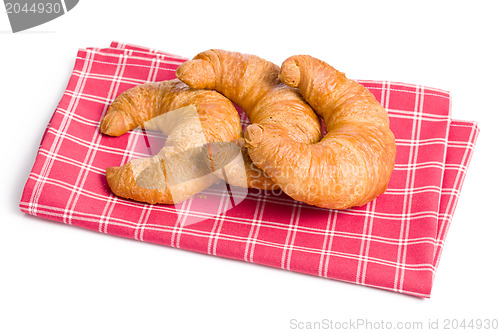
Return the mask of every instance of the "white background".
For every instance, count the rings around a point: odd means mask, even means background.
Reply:
[[[0,13],[0,112],[4,124],[2,128],[0,259],[0,332],[297,332],[289,325],[292,318],[302,322],[324,320],[421,321],[426,329],[429,320],[500,318],[498,260],[500,245],[498,155],[500,111],[500,53],[498,45],[500,30],[497,1],[248,1],[244,4],[236,1],[112,1],[82,0],[72,11],[55,20],[21,33],[12,34],[5,12]],[[42,133],[66,86],[79,47],[107,47],[112,40],[138,44],[189,57],[208,48],[219,48],[255,54],[279,64],[291,54],[307,53],[326,61],[356,79],[388,80],[426,85],[451,91],[453,101],[453,119],[478,121],[481,131],[437,273],[431,298],[426,300],[385,291],[114,237],[32,217],[21,213],[18,206],[23,187],[33,163]]]

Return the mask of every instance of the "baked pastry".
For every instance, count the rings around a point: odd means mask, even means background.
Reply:
[[[120,167],[109,167],[106,171],[107,181],[112,191],[118,196],[143,202],[170,204],[179,203],[210,186],[221,178],[235,185],[248,186],[247,174],[253,174],[250,157],[243,158],[233,154],[233,160],[226,160],[226,165],[219,165],[213,170],[211,166],[207,142],[237,142],[232,146],[242,140],[241,124],[237,111],[229,100],[215,91],[199,90],[191,89],[177,79],[163,82],[148,83],[132,88],[120,94],[110,106],[101,123],[101,133],[113,136],[119,136],[139,126],[152,130],[160,130],[168,136],[165,145],[157,155],[149,158],[132,160]],[[265,174],[260,173],[260,181],[253,183],[265,188],[274,184]]]
[[[280,138],[290,137],[296,141],[306,144],[311,144],[321,139],[320,121],[314,111],[307,103],[296,88],[292,88],[281,82],[278,77],[280,70],[278,66],[257,56],[219,50],[209,50],[199,54],[192,59],[180,65],[176,72],[177,77],[191,87],[197,89],[213,89],[219,92],[236,104],[245,112],[252,124],[248,126],[246,132],[251,131],[258,125],[273,131],[275,138],[270,140],[260,147],[269,150],[271,155],[279,153]],[[254,165],[255,173],[254,177],[249,177],[249,187],[253,187],[261,181],[259,175],[263,172],[267,175],[267,163],[254,151],[250,151],[254,147],[244,144]],[[286,186],[288,182],[282,182],[279,186]]]
[[[202,89],[215,89],[230,99],[244,110],[252,124],[247,127],[244,135],[249,155],[255,165],[266,172],[285,193],[299,201],[325,208],[340,209],[363,205],[375,198],[386,190],[394,165],[396,149],[394,136],[389,127],[389,119],[386,111],[368,90],[324,62],[309,56],[294,56],[284,62],[280,71],[279,67],[256,56],[220,50],[210,50],[198,54],[194,59],[183,64],[177,69],[177,77],[193,88]],[[327,134],[321,138],[319,121],[314,111],[324,120]]]

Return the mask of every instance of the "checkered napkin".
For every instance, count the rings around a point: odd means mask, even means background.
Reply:
[[[368,88],[388,111],[397,145],[396,165],[387,191],[376,199],[362,207],[344,210],[322,209],[295,201],[283,194],[216,185],[178,205],[153,205],[138,203],[117,197],[108,188],[105,176],[105,167],[122,165],[132,158],[148,155],[154,139],[137,129],[118,138],[103,136],[99,130],[99,123],[111,102],[124,90],[148,81],[173,80],[177,66],[186,58],[137,46],[113,42],[109,48],[80,49],[66,90],[45,132],[32,170],[25,186],[20,205],[21,211],[40,217],[105,233],[279,268],[429,298],[436,269],[478,133],[475,122],[457,121],[450,119],[450,96],[446,91],[408,84],[377,81],[358,81]],[[243,124],[248,124],[245,114],[241,114]]]

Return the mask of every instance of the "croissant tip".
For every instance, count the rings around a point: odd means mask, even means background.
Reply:
[[[264,128],[260,125],[256,123],[249,125],[246,129],[244,136],[245,136],[245,141],[248,146],[254,146],[258,144],[261,140],[263,135]]]
[[[108,181],[114,178],[114,176],[118,173],[119,169],[119,167],[110,167],[106,168],[106,177],[108,180]]]
[[[129,115],[123,112],[111,111],[102,119],[100,128],[102,133],[111,136],[119,136],[123,134],[129,130],[130,125],[131,121]]]
[[[294,57],[290,57],[283,62],[279,75],[279,79],[284,83],[291,87],[298,87],[300,82],[300,68],[297,62]]]
[[[199,59],[195,58],[182,64],[177,68],[176,73],[176,77],[190,87],[196,89],[214,89],[216,80],[214,70],[211,64],[207,61],[203,59]]]

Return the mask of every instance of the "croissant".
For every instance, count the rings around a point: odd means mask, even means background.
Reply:
[[[237,104],[247,113],[252,124],[247,127],[244,135],[248,152],[254,164],[266,172],[286,194],[299,201],[325,208],[340,209],[363,205],[375,198],[386,190],[394,165],[396,148],[394,136],[389,127],[389,119],[387,113],[368,90],[327,64],[309,56],[291,57],[284,62],[280,71],[278,67],[255,56],[217,50],[212,50],[201,53],[178,68],[176,77],[195,88],[205,88],[217,90]],[[312,109],[324,120],[327,133],[322,139],[319,130],[319,122]],[[284,87],[280,80],[289,85]],[[302,95],[312,108],[305,103]]]
[[[177,79],[156,83],[147,83],[130,89],[119,95],[109,108],[101,123],[101,133],[113,136],[119,136],[139,126],[154,130],[161,130],[168,136],[165,145],[155,157],[132,160],[120,167],[110,167],[106,169],[106,177],[111,190],[118,196],[142,202],[172,204],[181,202],[210,186],[221,178],[235,185],[247,186],[249,177],[253,180],[253,186],[271,187],[275,184],[263,172],[256,177],[249,157],[243,158],[246,163],[229,162],[215,170],[211,169],[208,142],[226,142],[242,140],[242,132],[239,117],[233,104],[225,97],[214,91],[199,90],[191,89]]]
[[[326,130],[326,134],[321,141],[301,150],[295,150],[297,160],[308,161],[300,167],[305,173],[297,172],[291,166],[290,171],[299,177],[291,190],[294,194],[305,187],[317,189],[317,195],[309,193],[302,197],[307,202],[320,206],[340,209],[355,206],[361,206],[374,199],[386,190],[395,164],[396,149],[395,138],[390,128],[388,113],[365,87],[353,80],[349,79],[342,73],[326,63],[310,56],[293,56],[283,62],[279,78],[285,83],[293,87],[298,87],[302,95],[324,121]],[[266,141],[265,131],[247,132],[250,145]]]
[[[246,131],[252,130],[257,124],[268,129],[273,132],[274,139],[262,145],[262,148],[278,153],[280,142],[279,138],[290,137],[299,143],[311,144],[321,139],[320,121],[314,111],[303,98],[298,90],[290,87],[281,82],[278,77],[280,70],[278,66],[257,56],[219,50],[209,50],[199,54],[192,59],[180,65],[176,72],[177,77],[191,87],[197,89],[213,89],[219,92],[236,104],[244,111],[253,125],[249,126]],[[248,150],[249,156],[253,162],[252,167],[255,171],[255,178],[249,177],[250,188],[255,183],[260,183],[259,172],[268,175],[267,171],[268,165],[256,154],[249,150],[250,146],[245,144],[244,150]],[[282,181],[278,186],[288,186],[288,181]],[[274,183],[277,178],[270,175]]]

